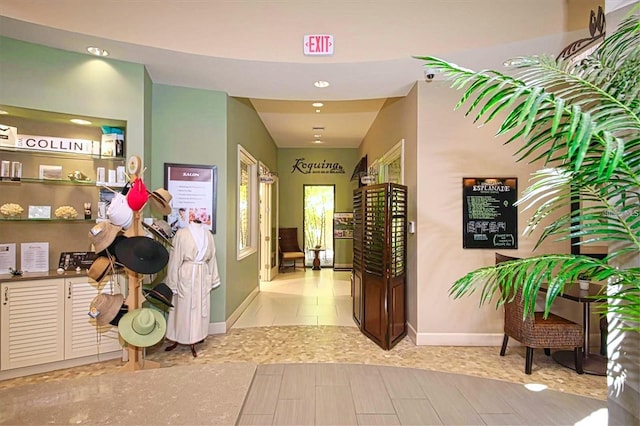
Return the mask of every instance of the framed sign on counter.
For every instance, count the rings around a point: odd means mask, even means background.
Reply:
[[[463,180],[463,248],[488,248],[517,249],[518,242],[517,207],[513,205],[517,199],[517,178],[465,178]]]
[[[164,163],[165,187],[172,196],[171,205],[171,213],[167,216],[167,221],[175,232],[177,229],[185,227],[194,220],[198,220],[204,224],[214,233],[216,232],[216,196],[217,166]]]

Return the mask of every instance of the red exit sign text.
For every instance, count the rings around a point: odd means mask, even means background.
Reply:
[[[305,35],[303,45],[304,43],[304,54],[307,55],[323,56],[333,55],[334,49],[333,35],[319,34],[321,35]]]

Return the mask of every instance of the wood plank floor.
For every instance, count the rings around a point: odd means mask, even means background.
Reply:
[[[575,425],[607,425],[606,401],[549,390],[531,391],[525,385],[469,376],[408,368],[354,364],[274,364],[258,366],[239,418],[238,425]]]

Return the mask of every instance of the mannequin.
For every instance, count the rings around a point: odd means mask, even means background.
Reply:
[[[220,285],[220,279],[217,268],[215,242],[212,235],[206,227],[197,220],[190,223],[187,227],[179,229],[172,240],[173,247],[170,254],[166,283],[172,290],[174,307],[169,309],[166,338],[174,343],[164,349],[168,351],[175,349],[178,344],[189,345],[193,356],[198,357],[194,344],[202,342],[208,333],[210,313],[210,291]]]

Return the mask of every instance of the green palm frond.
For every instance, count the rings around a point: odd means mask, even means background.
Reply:
[[[578,238],[581,244],[610,243],[609,255],[602,260],[571,254],[538,256],[476,270],[457,280],[451,288],[451,295],[457,298],[481,288],[481,303],[485,303],[499,293],[498,304],[504,303],[516,288],[522,287],[528,311],[532,311],[541,282],[549,283],[546,302],[547,314],[555,297],[581,273],[588,272],[598,280],[616,283],[618,290],[609,295],[610,309],[640,328],[640,269],[634,266],[619,270],[612,265],[634,256],[640,256],[640,99],[640,18],[634,14],[623,21],[615,33],[609,35],[591,55],[577,62],[557,60],[546,56],[513,58],[510,62],[514,70],[508,74],[493,70],[473,71],[434,57],[419,57],[427,67],[439,71],[452,81],[452,88],[464,91],[455,109],[466,108],[465,114],[481,125],[497,120],[499,124],[497,134],[509,135],[505,144],[519,144],[514,155],[517,161],[542,162],[544,168],[536,173],[518,203],[531,213],[525,233],[531,233],[542,226],[549,215],[560,216],[551,224],[543,227],[535,248],[548,238],[559,240]],[[578,202],[579,209],[569,209]]]

